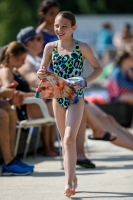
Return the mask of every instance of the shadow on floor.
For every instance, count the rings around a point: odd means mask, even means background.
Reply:
[[[112,162],[116,162],[119,161],[117,162],[124,161],[129,161],[133,160],[133,155],[126,155],[124,156],[112,156],[104,158],[97,158],[92,160],[95,161],[101,161]]]
[[[97,171],[102,170],[116,170],[117,169],[122,170],[133,169],[133,165],[131,164],[132,165],[127,165],[117,166],[119,167],[115,166],[117,167],[111,166],[113,167],[107,166],[96,166],[96,168],[88,168],[90,169],[86,168],[80,168],[80,167],[75,170],[79,171],[85,171],[86,170],[87,171],[88,170],[92,172],[92,171],[96,171],[99,170]]]
[[[35,171],[34,173],[29,176],[36,177],[43,177],[41,178],[46,177],[56,177],[63,176],[64,178],[64,171],[62,172],[37,172]],[[78,175],[92,175],[105,174],[103,173],[83,173],[85,174],[81,173],[82,174],[78,173],[75,173]]]
[[[124,193],[118,192],[95,192],[91,191],[93,192],[84,191],[80,191],[76,193],[83,193],[87,194],[85,193],[94,194],[98,194],[98,196],[94,195],[96,196],[80,197],[81,198],[77,197],[73,197],[70,199],[75,200],[89,199],[93,198],[91,199],[95,198],[99,198],[97,199],[103,198],[107,199],[108,198],[115,198],[113,199],[122,198],[120,199],[128,197],[133,197],[133,193],[126,193],[122,192]],[[101,195],[102,196],[99,195],[100,193]],[[106,195],[108,196],[105,196]]]

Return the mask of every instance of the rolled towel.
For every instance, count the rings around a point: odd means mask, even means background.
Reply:
[[[44,79],[40,81],[40,82],[37,89],[35,96],[37,98],[51,99],[56,98],[65,98],[65,97],[69,99],[70,101],[70,103],[78,103],[78,90],[84,90],[85,87],[87,87],[87,83],[85,78],[81,76],[79,77],[73,77],[66,79],[62,79],[64,78],[60,77],[53,73],[46,71],[46,75]]]

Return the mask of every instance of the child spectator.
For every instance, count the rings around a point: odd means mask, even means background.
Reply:
[[[131,29],[131,25],[127,23],[126,23],[122,25],[122,30],[119,32],[118,32],[114,35],[113,42],[116,47],[121,48],[125,47],[125,45],[132,43],[133,43],[133,34]]]

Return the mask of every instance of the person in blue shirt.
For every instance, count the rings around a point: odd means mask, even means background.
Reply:
[[[100,58],[102,57],[103,53],[109,49],[112,45],[112,37],[111,24],[107,23],[104,23],[102,26],[102,28],[99,33],[98,36],[96,44],[97,52]]]
[[[57,1],[55,0],[46,0],[42,2],[40,6],[38,14],[39,18],[39,26],[37,28],[37,32],[39,33],[41,32],[43,36],[44,41],[43,48],[44,50],[45,45],[50,42],[52,42],[58,40],[58,39],[54,31],[54,22],[55,18],[59,11],[59,5]],[[51,64],[49,70],[49,71],[53,72],[53,68]],[[42,58],[43,52],[43,50],[40,55]]]

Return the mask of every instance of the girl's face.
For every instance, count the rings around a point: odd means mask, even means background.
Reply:
[[[57,7],[53,7],[49,10],[48,10],[46,14],[44,14],[44,18],[47,23],[50,24],[54,24],[54,21],[56,16],[59,12],[59,8]]]
[[[77,28],[76,25],[72,26],[71,23],[71,21],[67,19],[60,16],[55,19],[54,29],[55,33],[61,41],[62,40],[63,40],[68,38],[72,36],[73,33],[76,29]]]
[[[27,53],[25,53],[23,54],[18,56],[14,56],[12,53],[10,56],[9,61],[11,65],[13,68],[17,68],[17,69],[21,67],[24,63],[27,55]]]
[[[132,58],[130,55],[127,59],[126,57],[122,62],[122,65],[126,67],[127,70],[132,67],[133,63]]]

